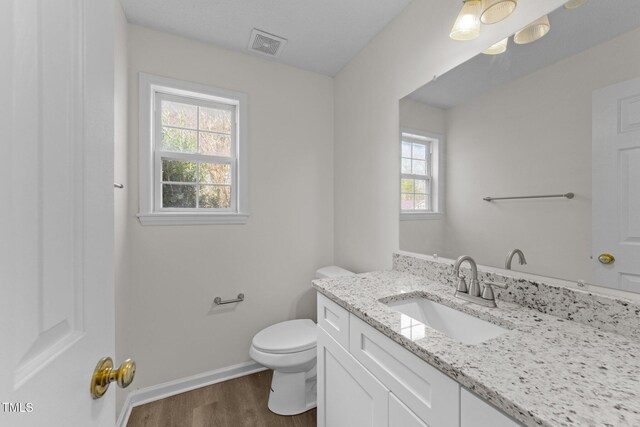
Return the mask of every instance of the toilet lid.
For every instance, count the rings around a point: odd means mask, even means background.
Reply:
[[[316,325],[311,319],[300,319],[282,322],[275,324],[264,329],[254,336],[252,344],[257,350],[270,353],[289,353],[298,352],[310,349],[316,346],[317,334]]]

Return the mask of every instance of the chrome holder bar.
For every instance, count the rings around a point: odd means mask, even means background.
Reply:
[[[124,187],[124,185],[119,183],[114,183],[114,187],[116,188],[123,189]]]
[[[550,198],[561,198],[574,199],[575,194],[571,192],[562,194],[543,195],[525,196],[503,197],[486,197],[482,200],[490,202],[496,200],[500,200],[523,199],[527,199]]]
[[[217,305],[221,305],[235,303],[244,301],[244,297],[245,297],[243,293],[239,293],[236,299],[222,300],[221,297],[216,297],[213,302]]]

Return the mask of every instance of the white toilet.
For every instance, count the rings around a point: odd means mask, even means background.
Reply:
[[[296,319],[275,324],[264,329],[254,336],[250,350],[250,357],[260,364],[274,370],[268,404],[268,408],[273,412],[282,415],[293,415],[301,413],[316,407],[316,343],[317,337],[316,324],[310,319]],[[353,275],[354,273],[336,266],[329,266],[316,270],[316,279]]]

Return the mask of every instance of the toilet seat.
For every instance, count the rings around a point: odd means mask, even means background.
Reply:
[[[311,319],[298,319],[283,322],[272,325],[264,329],[254,336],[252,343],[253,348],[261,353],[280,354],[285,354],[302,352],[316,348],[317,334],[316,324]]]

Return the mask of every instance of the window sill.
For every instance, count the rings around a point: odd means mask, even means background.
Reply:
[[[402,212],[400,214],[400,221],[427,220],[439,220],[444,218],[444,213],[440,212],[420,212],[416,213]]]
[[[240,225],[245,224],[248,220],[249,215],[244,213],[200,213],[178,212],[165,212],[161,213],[140,213],[136,215],[143,226],[156,226],[179,225],[206,225],[229,224],[235,224]]]

